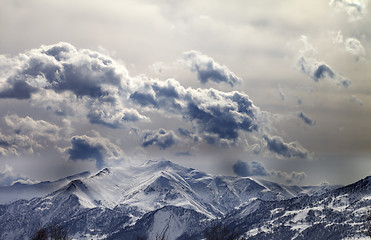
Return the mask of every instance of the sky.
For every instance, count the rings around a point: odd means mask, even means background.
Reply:
[[[185,1],[75,0],[52,1],[44,0],[0,0],[0,186],[8,186],[16,182],[29,183],[56,179],[88,170],[94,172],[106,167],[140,164],[148,160],[168,160],[214,174],[262,178],[287,184],[309,185],[320,184],[349,184],[371,174],[371,30],[370,3],[366,0],[289,0],[285,1],[263,0],[202,1],[190,0]]]

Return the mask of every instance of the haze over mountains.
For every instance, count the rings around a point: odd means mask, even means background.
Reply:
[[[325,186],[304,187],[296,186],[287,186],[264,180],[245,177],[215,176],[190,168],[184,167],[169,161],[149,161],[144,165],[118,168],[106,168],[95,174],[84,173],[54,182],[46,182],[27,186],[16,184],[6,189],[13,196],[9,198],[2,187],[1,202],[6,204],[0,206],[0,239],[27,239],[43,226],[57,225],[63,227],[74,239],[135,239],[139,237],[154,239],[161,233],[168,239],[202,239],[205,229],[209,229],[217,223],[221,223],[233,232],[254,239],[346,239],[352,237],[362,237],[367,209],[371,204],[371,178],[369,177],[347,187]],[[19,191],[19,198],[24,198],[26,191],[34,193],[35,198],[11,202]]]

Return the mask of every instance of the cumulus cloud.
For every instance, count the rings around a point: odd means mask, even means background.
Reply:
[[[315,121],[310,118],[307,116],[302,112],[301,112],[298,114],[298,118],[302,120],[303,120],[304,123],[310,126],[314,126],[315,125]]]
[[[354,56],[356,61],[365,60],[366,51],[364,47],[361,42],[357,39],[352,37],[348,38],[344,41],[344,38],[340,30],[337,32],[333,32],[331,33],[334,44],[335,43],[341,44],[341,46],[345,48],[343,49]]]
[[[279,156],[287,158],[296,158],[294,157],[303,158],[308,158],[309,154],[309,152],[298,143],[296,142],[285,143],[281,137],[277,136],[270,137],[270,136],[265,135],[264,138],[267,144],[267,148],[271,151],[275,153]]]
[[[329,4],[332,7],[336,10],[340,11],[344,11],[348,14],[350,22],[351,21],[355,21],[363,18],[365,15],[367,11],[367,0],[331,0]]]
[[[191,131],[187,129],[183,128],[178,128],[178,131],[181,136],[191,138],[193,142],[198,142],[200,140],[198,135],[197,137],[197,134],[195,134]]]
[[[363,46],[359,40],[354,38],[347,38],[345,42],[345,49],[349,52],[355,55],[365,55],[366,53],[366,52]]]
[[[74,161],[81,160],[95,161],[97,169],[101,169],[106,165],[122,158],[123,153],[121,149],[116,145],[111,142],[107,139],[99,136],[95,137],[91,137],[84,135],[80,136],[74,136],[70,139],[71,143],[71,147],[65,150],[70,159]]]
[[[32,93],[37,92],[40,87],[52,89],[58,92],[68,91],[72,91],[78,96],[102,97],[109,94],[104,86],[119,86],[120,82],[120,77],[115,70],[112,59],[88,50],[78,50],[68,43],[59,43],[59,44],[48,46],[43,46],[38,49],[34,49],[27,53],[19,56],[20,68],[16,75],[9,78],[7,82],[11,86],[0,92],[0,96],[11,98],[30,98]],[[35,81],[36,78],[40,81]]]
[[[39,89],[39,91],[33,94],[30,102],[33,106],[37,106],[42,107],[60,116],[66,117],[75,115],[75,113],[84,108],[85,104],[83,100],[78,98],[74,93],[68,92],[58,93],[53,90],[49,89]]]
[[[99,103],[97,104],[92,104],[88,113],[87,117],[91,123],[95,124],[99,124],[115,129],[120,128],[124,128],[128,122],[147,121],[149,120],[149,118],[140,114],[136,109],[131,109],[123,107],[116,106],[111,106],[109,102],[104,105]]]
[[[43,120],[35,120],[28,116],[23,118],[13,114],[14,115],[7,115],[3,118],[8,128],[9,133],[5,134],[0,132],[0,155],[17,155],[22,152],[29,153],[33,153],[35,149],[40,149],[48,147],[49,143],[55,142],[59,139],[59,135],[61,128],[51,123],[47,122]]]
[[[172,78],[165,81],[150,79],[144,76],[133,78],[128,75],[125,68],[114,63],[112,59],[86,49],[78,50],[68,43],[60,43],[55,45],[45,46],[27,52],[23,57],[19,57],[20,67],[14,74],[8,77],[7,84],[11,84],[13,78],[22,79],[36,90],[28,93],[27,97],[32,98],[41,92],[51,91],[55,92],[43,95],[53,97],[57,94],[73,93],[75,97],[70,102],[77,101],[89,109],[87,117],[91,123],[103,125],[112,128],[122,128],[126,122],[134,122],[140,120],[148,120],[148,118],[140,114],[137,110],[123,107],[128,104],[134,104],[140,107],[182,116],[184,120],[188,120],[194,124],[200,137],[210,143],[217,144],[223,141],[236,142],[240,130],[250,132],[257,129],[256,114],[258,110],[248,96],[237,91],[228,93],[212,89],[199,89],[185,88]],[[219,81],[226,81],[232,84],[238,82],[238,78],[225,67],[218,64],[212,59],[197,52],[192,51],[186,54],[187,58],[205,81],[210,78]],[[54,110],[63,104],[58,104],[51,106]],[[37,97],[38,102],[42,101],[43,97]],[[211,71],[212,75],[206,75],[207,71]],[[61,112],[66,112],[61,109],[54,111]],[[210,69],[204,67],[210,65]],[[43,102],[49,102],[45,98]]]
[[[308,41],[307,36],[300,36],[300,42],[304,45],[303,49],[299,51],[299,54],[296,61],[296,67],[303,73],[312,79],[316,82],[320,80],[326,79],[330,79],[335,81],[344,87],[348,87],[352,81],[343,76],[339,73],[332,69],[332,67],[326,63],[318,60],[313,55],[317,55],[317,51]]]
[[[357,61],[361,60],[366,54],[365,48],[363,46],[359,40],[354,38],[349,38],[344,42],[345,48],[345,50],[351,54],[355,56]]]
[[[156,145],[157,146],[161,149],[165,149],[170,147],[176,143],[177,139],[177,138],[174,132],[175,131],[169,130],[171,131],[166,131],[166,130],[161,128],[157,131],[147,131],[144,136],[143,139],[142,145],[143,147],[147,147],[152,145]]]
[[[358,103],[361,107],[364,106],[364,102],[358,97],[354,95],[351,95],[349,99],[350,102],[354,102]]]
[[[35,146],[34,142],[28,137],[27,136],[13,135],[14,136],[4,135],[4,134],[0,132],[0,154],[1,156],[12,155],[18,155],[18,151],[24,152],[33,153],[33,149]],[[37,143],[36,146],[38,146]]]
[[[265,120],[260,118],[264,113],[255,106],[247,94],[236,91],[226,92],[210,88],[202,89],[186,88],[174,79],[161,80],[149,78],[144,75],[133,77],[129,75],[125,67],[117,63],[112,59],[99,53],[85,49],[78,49],[67,43],[58,43],[29,51],[13,58],[7,58],[9,62],[13,62],[15,66],[5,73],[0,84],[0,95],[7,97],[29,99],[32,104],[44,107],[61,116],[86,114],[86,119],[92,124],[97,124],[114,129],[125,128],[126,124],[138,129],[134,124],[140,121],[150,123],[150,118],[141,113],[145,112],[149,116],[156,114],[166,114],[168,118],[176,118],[190,124],[193,132],[188,136],[195,142],[205,142],[216,146],[223,145],[231,146],[239,142],[244,134],[250,134],[260,136],[269,127]],[[241,80],[227,68],[217,63],[212,59],[196,51],[185,52],[183,61],[187,63],[198,75],[202,82],[212,81],[228,83],[232,86]],[[164,130],[166,134],[158,132],[148,134],[143,142],[143,146],[155,144],[163,148],[169,147],[160,138],[167,137],[171,144],[176,136],[174,132]],[[18,91],[13,91],[18,83],[25,86],[26,91],[18,97]],[[100,164],[102,158],[97,154],[95,160]],[[94,148],[97,153],[101,152],[98,148]],[[317,73],[321,76],[326,73]],[[186,133],[178,131],[181,135]],[[78,143],[81,139],[73,142]]]
[[[184,113],[186,117],[187,117],[198,125],[200,131],[208,133],[208,137],[233,141],[237,140],[239,135],[238,131],[241,130],[251,132],[258,129],[258,125],[255,120],[257,119],[256,112],[257,110],[250,99],[247,96],[237,92],[225,93],[213,90],[204,91],[204,99],[194,99],[199,101],[189,101]]]
[[[253,161],[254,162],[246,162],[239,160],[233,165],[233,170],[236,175],[244,177],[253,176],[267,176],[268,174],[264,167],[261,163]]]
[[[58,139],[61,128],[56,125],[43,120],[35,120],[31,117],[27,116],[23,118],[17,115],[13,114],[11,115],[6,115],[4,118],[5,122],[10,129],[15,133],[19,135],[25,135],[30,137],[34,139],[45,138],[51,141],[55,141]]]
[[[328,78],[336,81],[340,84],[345,87],[348,87],[351,83],[351,81],[338,73],[335,72],[330,66],[323,62],[319,62],[316,60],[312,58],[308,58],[304,56],[302,56],[298,58],[297,62],[297,66],[300,70],[301,72],[305,74],[316,82],[323,79]]]
[[[31,86],[33,90],[28,92],[27,97],[34,101],[35,96],[38,96],[36,102],[49,102],[47,97],[54,98],[56,94],[65,94],[64,97],[70,97],[69,106],[74,102],[88,108],[87,117],[91,123],[98,124],[113,128],[120,128],[127,122],[134,122],[140,120],[149,120],[136,110],[124,106],[135,104],[137,108],[146,108],[155,111],[161,111],[181,116],[195,125],[198,133],[210,143],[217,144],[223,141],[236,141],[239,135],[238,131],[252,131],[257,129],[256,118],[257,109],[247,95],[237,92],[228,93],[212,89],[199,89],[185,88],[172,78],[165,81],[155,79],[149,79],[143,75],[135,78],[129,76],[125,68],[117,64],[110,58],[86,49],[78,50],[68,43],[60,43],[55,45],[45,46],[30,51],[18,58],[19,66],[15,68],[14,73],[8,77],[5,85],[13,83],[12,79],[16,79]],[[239,79],[225,67],[221,66],[208,57],[193,51],[187,55],[189,60],[196,61],[191,65],[197,69],[202,79],[218,79],[218,81],[229,81],[232,85]],[[61,101],[55,100],[57,104],[39,104],[53,108],[55,112],[65,113],[64,109],[60,109]],[[210,65],[210,69],[204,68],[205,61]],[[11,98],[19,96],[6,95]],[[66,92],[74,94],[66,96]],[[209,76],[206,71],[213,73]],[[38,95],[43,92],[43,97]]]
[[[239,131],[251,132],[258,129],[257,114],[260,110],[252,102],[247,95],[236,91],[228,93],[213,89],[199,89],[185,88],[176,81],[172,79],[161,81],[149,79],[143,87],[139,87],[130,97],[134,102],[141,106],[159,110],[168,113],[182,116],[184,120],[189,121],[194,124],[196,130],[198,135],[212,144],[218,144],[223,141],[233,142],[237,140],[239,135]]]
[[[66,43],[62,43],[58,45],[44,50],[45,55],[42,58],[34,59],[35,63],[29,70],[25,69],[35,74],[40,74],[40,70],[50,85],[48,86],[58,91],[72,91],[78,96],[102,97],[107,96],[110,92],[106,89],[110,86],[120,86],[120,75],[116,72],[112,59],[92,51],[86,50],[77,51],[72,45]],[[42,60],[47,59],[46,55],[52,57],[57,61],[48,60],[53,62],[46,71],[38,66],[45,64]]]
[[[34,87],[29,84],[26,79],[22,80],[23,79],[8,79],[8,80],[7,84],[0,89],[0,98],[8,98],[25,99],[29,99],[31,96],[31,94],[37,92],[37,88]]]
[[[74,108],[73,105],[84,105],[89,108],[98,102],[102,105],[110,102],[113,106],[122,104],[121,100],[121,96],[125,96],[121,86],[122,80],[129,77],[125,68],[117,64],[110,58],[96,52],[85,49],[79,50],[67,43],[62,42],[54,45],[42,46],[15,57],[14,59],[8,61],[14,62],[13,70],[7,72],[6,80],[0,83],[0,98],[30,99],[32,103],[43,106],[60,115],[73,114],[74,111],[81,111],[78,107]],[[116,108],[109,109],[106,107],[104,114],[100,113],[100,120],[96,122],[111,126],[113,119],[117,114]],[[122,116],[130,121],[135,119],[134,112],[131,111],[126,114],[122,112]],[[138,119],[143,119],[138,114]],[[106,112],[112,109],[112,113]],[[107,116],[107,120],[101,118]]]
[[[212,58],[197,51],[190,51],[183,54],[183,61],[192,71],[197,73],[197,76],[201,83],[207,83],[208,81],[212,81],[218,83],[224,82],[228,84],[233,87],[234,85],[242,82],[242,79],[240,78],[225,66],[218,63]]]

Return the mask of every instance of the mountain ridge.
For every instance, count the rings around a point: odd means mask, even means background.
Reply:
[[[123,239],[136,239],[140,234],[152,240],[156,234],[163,233],[169,239],[200,239],[205,229],[212,228],[214,222],[219,222],[242,235],[254,239],[278,239],[269,229],[285,239],[303,236],[311,236],[309,219],[318,228],[325,232],[326,226],[319,225],[321,218],[326,219],[341,236],[348,236],[337,228],[341,218],[348,230],[360,234],[360,224],[365,208],[371,204],[370,176],[353,184],[335,189],[325,186],[318,188],[311,192],[308,188],[297,186],[286,186],[263,180],[256,180],[247,177],[215,176],[168,161],[149,161],[139,166],[130,166],[118,168],[105,168],[95,174],[72,180],[60,188],[44,196],[0,205],[0,239],[27,239],[40,227],[52,224],[62,226],[76,239]],[[347,213],[357,221],[350,223],[342,216],[341,210]]]

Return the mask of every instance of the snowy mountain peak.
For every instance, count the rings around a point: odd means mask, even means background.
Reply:
[[[110,174],[112,172],[108,169],[110,168],[105,168],[103,169],[93,176],[91,177],[97,177]]]
[[[71,189],[75,190],[77,189],[85,191],[88,190],[88,189],[85,184],[84,184],[82,180],[78,179],[76,180],[71,181],[67,188],[67,189]]]
[[[194,170],[191,168],[187,168],[178,164],[172,162],[168,160],[162,160],[158,161],[154,160],[148,160],[143,166],[151,168],[152,171],[163,171],[171,169],[173,170],[180,171],[184,173],[189,172],[190,170]]]
[[[90,171],[85,171],[83,172],[69,176],[65,178],[65,179],[72,180],[80,178],[84,178],[90,175],[91,175]],[[62,179],[57,180],[59,181],[63,181],[64,179],[62,178]]]
[[[169,239],[202,239],[202,231],[211,226],[213,222],[222,221],[224,225],[239,231],[254,239],[289,239],[306,234],[312,238],[296,238],[300,239],[315,239],[308,230],[318,228],[329,236],[332,230],[328,230],[322,219],[346,236],[352,230],[359,232],[364,212],[371,203],[371,176],[354,184],[334,190],[329,186],[306,187],[281,185],[270,181],[245,177],[221,176],[214,176],[191,168],[187,168],[169,161],[149,161],[143,165],[101,169],[97,174],[67,181],[57,190],[44,197],[20,201],[5,205],[0,205],[0,239],[22,239],[27,238],[36,231],[38,226],[54,223],[62,224],[75,239],[135,239],[142,234],[150,239],[163,231]],[[273,236],[271,231],[276,231],[283,235]],[[347,213],[351,218],[342,216]],[[50,182],[47,186],[58,183]],[[19,215],[26,216],[19,220]],[[341,230],[344,224],[346,231]]]
[[[45,181],[35,184],[15,184],[11,186],[5,187],[0,187],[0,204],[5,204],[13,202],[18,200],[23,199],[29,200],[36,197],[43,197],[51,193],[60,189],[70,182],[76,179],[82,179],[87,177],[91,175],[89,171],[84,172],[80,173],[63,178],[59,179],[55,181]]]

